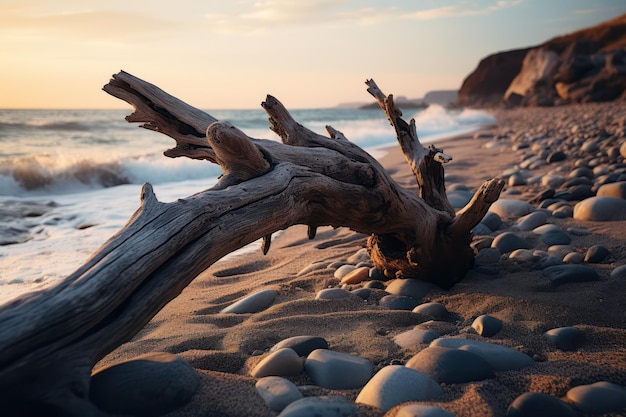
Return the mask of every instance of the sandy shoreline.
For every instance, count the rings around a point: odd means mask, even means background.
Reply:
[[[331,269],[322,269],[303,274],[298,273],[314,262],[346,261],[365,246],[366,237],[346,229],[320,228],[314,241],[306,239],[306,226],[295,226],[276,237],[268,254],[251,253],[218,262],[202,274],[165,308],[131,341],[108,355],[96,368],[150,352],[171,352],[188,361],[201,375],[201,387],[188,405],[167,415],[172,417],[195,416],[275,416],[256,392],[254,379],[248,374],[275,343],[292,336],[309,335],[322,337],[328,341],[331,350],[359,356],[372,362],[375,372],[392,363],[405,363],[428,345],[424,343],[403,349],[394,342],[394,336],[429,321],[429,317],[409,311],[385,309],[376,303],[384,294],[383,290],[373,291],[367,300],[354,296],[336,300],[315,300],[316,293],[325,288],[340,286]],[[626,263],[626,221],[595,222],[549,216],[548,221],[565,230],[572,226],[585,228],[592,233],[585,236],[572,236],[571,250],[582,253],[595,244],[609,248],[610,257],[592,267],[601,276],[599,281],[570,283],[554,288],[531,263],[512,259],[503,253],[494,274],[473,270],[450,291],[432,290],[420,302],[440,302],[450,311],[448,337],[461,337],[492,342],[522,351],[536,361],[532,365],[519,370],[496,372],[494,377],[483,381],[442,385],[443,397],[421,403],[440,407],[458,417],[503,416],[511,403],[524,392],[540,392],[565,400],[568,389],[602,380],[626,386],[626,279],[611,278],[611,270]],[[569,113],[590,114],[589,119],[579,118],[579,135],[592,135],[592,128],[604,129],[608,115],[625,114],[626,105],[593,105],[564,108],[497,111],[498,124],[472,135],[437,141],[436,145],[454,158],[446,167],[446,184],[449,189],[460,183],[473,190],[487,179],[497,177],[521,162],[521,155],[531,149],[512,150],[523,134],[533,135],[543,129],[547,140],[557,134],[556,122]],[[247,295],[269,287],[279,293],[269,308],[254,314],[219,314],[220,310]],[[541,335],[549,329],[575,325],[584,335],[584,341],[573,351],[560,351]],[[416,182],[396,145],[388,150],[381,162],[401,185],[414,189]],[[306,396],[340,395],[353,402],[361,389],[331,390],[314,386],[309,375],[288,376]],[[485,313],[503,321],[503,329],[490,339],[478,335],[470,328],[474,319]],[[507,186],[502,198],[528,201],[545,187],[536,183],[517,186]],[[395,416],[397,407],[386,413],[373,407],[358,405],[358,417]],[[531,169],[532,176],[542,176],[560,166],[570,167],[574,161],[570,160]],[[539,250],[547,251],[548,247],[531,232],[518,232]],[[510,218],[491,238],[514,227],[518,219]],[[618,416],[619,412],[595,415]]]

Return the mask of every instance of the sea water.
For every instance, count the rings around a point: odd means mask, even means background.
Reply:
[[[0,305],[23,293],[43,288],[57,283],[84,263],[93,252],[120,229],[139,206],[139,196],[142,183],[151,182],[158,200],[164,202],[175,201],[211,187],[221,173],[219,166],[205,161],[165,157],[162,152],[176,145],[173,139],[126,122],[124,118],[130,110],[0,110]],[[397,145],[393,129],[381,110],[329,108],[293,110],[291,114],[299,122],[313,131],[326,135],[325,126],[330,125],[341,132],[350,140],[378,158],[385,155],[381,148]],[[495,121],[490,114],[475,110],[447,110],[440,106],[431,106],[426,109],[404,111],[405,118],[415,118],[419,138],[424,144],[441,138],[469,132]],[[269,128],[266,114],[260,110],[210,110],[206,111],[220,120],[227,120],[251,137],[280,140]]]

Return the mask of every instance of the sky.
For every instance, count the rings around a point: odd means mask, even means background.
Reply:
[[[288,108],[315,108],[332,107],[340,103],[371,101],[363,83],[372,77],[386,94],[418,98],[431,90],[457,89],[482,58],[495,52],[536,45],[554,37],[596,24],[626,12],[626,2],[622,0],[488,0],[462,1],[432,0],[207,0],[0,0],[0,108],[128,108],[127,104],[106,94],[102,88],[114,73],[123,70],[154,84],[192,105],[204,109],[259,108],[267,93],[274,95]]]

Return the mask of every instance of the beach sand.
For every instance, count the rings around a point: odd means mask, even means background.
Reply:
[[[219,261],[198,277],[133,339],[108,355],[95,368],[112,364],[149,352],[171,352],[188,361],[201,376],[200,388],[188,405],[166,415],[172,417],[195,416],[275,416],[256,392],[255,379],[248,374],[275,343],[290,337],[300,335],[320,336],[327,340],[331,350],[356,355],[371,361],[375,372],[392,363],[405,363],[428,344],[401,349],[393,340],[394,336],[431,319],[409,311],[385,309],[377,304],[385,291],[374,291],[367,300],[354,296],[336,300],[315,300],[316,293],[324,288],[340,286],[331,268],[298,275],[300,271],[314,262],[345,261],[365,246],[367,237],[344,228],[320,228],[314,240],[307,239],[306,226],[294,226],[274,237],[269,253],[265,256],[259,251]],[[626,263],[626,221],[595,222],[549,217],[547,222],[557,224],[564,230],[571,226],[584,227],[592,233],[586,236],[572,236],[572,250],[584,253],[591,245],[600,244],[610,249],[610,256],[602,263],[591,265],[600,275],[600,281],[571,283],[553,287],[537,268],[503,254],[497,265],[499,273],[492,275],[473,270],[449,291],[433,290],[420,302],[439,301],[451,312],[447,337],[459,336],[496,343],[522,351],[535,359],[535,364],[518,370],[495,372],[495,377],[477,382],[441,385],[445,396],[422,404],[435,405],[459,417],[503,416],[514,399],[526,392],[540,392],[564,399],[570,387],[606,380],[626,387],[626,280],[609,277],[613,268]],[[520,162],[522,153],[511,150],[517,134],[549,126],[573,108],[497,110],[498,124],[476,134],[439,141],[436,145],[454,158],[446,167],[447,187],[460,182],[475,190],[486,179],[497,177]],[[219,314],[220,310],[247,295],[268,288],[279,292],[271,306],[261,312],[250,314]],[[575,351],[561,351],[542,336],[548,329],[574,325],[584,333],[585,338]],[[399,184],[415,189],[415,181],[398,146],[387,149],[382,162]],[[353,402],[361,389],[330,390],[314,386],[310,377],[304,373],[290,378],[306,396],[341,395]],[[503,329],[490,339],[478,335],[470,328],[474,318],[487,313],[503,322]],[[545,187],[535,184],[505,188],[502,198],[529,200]],[[394,416],[398,407],[386,412],[357,403],[359,417]],[[547,250],[546,245],[530,232],[519,232],[538,249]],[[536,168],[532,175],[542,175],[555,168],[555,164]],[[510,229],[518,219],[505,219],[505,224],[493,236]],[[499,147],[484,146],[495,140],[501,142]],[[571,166],[572,160],[559,163]]]

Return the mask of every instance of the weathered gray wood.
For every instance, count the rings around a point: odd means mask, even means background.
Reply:
[[[431,280],[445,287],[457,281],[471,265],[470,230],[500,193],[503,183],[496,181],[486,183],[468,206],[456,217],[445,196],[441,151],[420,145],[413,121],[406,123],[392,101],[370,80],[367,84],[390,120],[420,186],[420,197],[396,184],[375,159],[328,125],[329,138],[315,133],[297,123],[279,101],[269,95],[262,105],[270,117],[270,126],[284,142],[250,138],[245,133],[173,97],[153,85],[121,71],[104,87],[105,91],[130,103],[136,109],[126,120],[143,123],[142,127],[173,137],[177,146],[165,152],[165,156],[201,159],[220,164],[225,174],[213,188],[173,203],[160,203],[148,183],[142,190],[141,205],[130,221],[82,266],[55,287],[40,293],[28,294],[0,308],[0,400],[7,410],[29,406],[35,411],[52,410],[61,415],[101,415],[88,399],[90,370],[97,361],[140,331],[159,310],[178,295],[196,276],[225,255],[261,238],[263,252],[269,250],[272,233],[296,224],[308,224],[308,236],[312,239],[318,226],[343,226],[371,235],[368,248],[377,266],[402,276]]]

